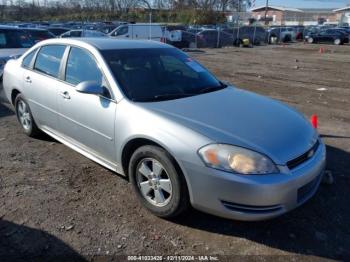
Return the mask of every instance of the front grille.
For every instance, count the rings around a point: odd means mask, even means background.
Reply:
[[[259,214],[270,213],[278,211],[282,209],[282,206],[280,205],[266,206],[254,206],[238,204],[225,201],[221,201],[224,206],[229,209],[233,211],[246,213]]]
[[[291,170],[297,167],[308,160],[313,157],[317,150],[320,144],[318,139],[317,141],[312,148],[311,148],[306,152],[302,155],[288,162],[287,163],[288,168]]]
[[[302,203],[303,202],[311,196],[311,195],[314,191],[317,186],[318,186],[321,176],[317,176],[317,177],[307,184],[302,187],[298,189],[298,195],[297,197],[298,203]]]

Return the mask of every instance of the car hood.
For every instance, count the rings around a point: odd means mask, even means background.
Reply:
[[[316,131],[306,119],[299,113],[293,109],[279,102],[272,99],[232,87],[229,87],[219,91],[181,99],[143,104],[145,108],[157,114],[172,120],[205,136],[215,142],[235,145],[251,149],[267,155],[277,164],[282,165],[306,152],[315,143],[318,136]]]

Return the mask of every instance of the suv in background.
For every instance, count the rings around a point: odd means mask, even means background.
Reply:
[[[28,33],[29,37],[33,39],[35,43],[37,43],[44,40],[51,39],[56,37],[54,34],[49,31],[45,29],[31,28],[24,28],[26,29],[22,29],[27,33]]]
[[[3,71],[4,67],[8,60],[19,57],[21,55],[29,48],[33,46],[36,42],[28,33],[28,32],[23,29],[14,27],[0,26],[0,81],[2,82]]]

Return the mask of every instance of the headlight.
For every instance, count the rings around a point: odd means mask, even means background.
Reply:
[[[230,172],[247,175],[260,174],[271,174],[279,172],[275,164],[267,157],[259,153],[240,147],[222,144],[212,144],[204,147],[199,150],[199,154],[202,159],[207,166],[218,169]]]

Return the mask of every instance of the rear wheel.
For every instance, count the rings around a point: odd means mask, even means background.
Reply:
[[[312,44],[314,41],[315,40],[311,37],[310,36],[307,40],[309,44]]]
[[[17,118],[23,129],[25,133],[26,134],[30,137],[35,137],[40,136],[41,132],[35,123],[34,119],[33,117],[29,106],[23,95],[20,94],[16,97],[15,102],[15,107]]]
[[[187,186],[184,178],[181,172],[177,169],[171,156],[162,148],[154,146],[143,146],[136,150],[130,159],[129,170],[130,179],[136,193],[142,204],[150,211],[157,216],[165,218],[171,218],[177,216],[186,211],[189,206],[189,200]]]

